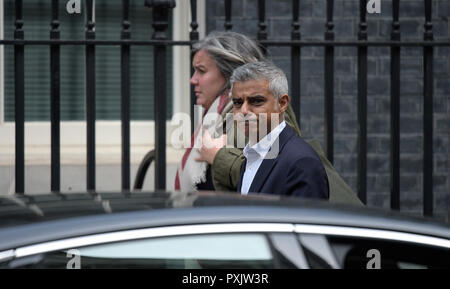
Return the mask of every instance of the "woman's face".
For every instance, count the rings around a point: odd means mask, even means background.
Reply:
[[[194,55],[193,62],[194,73],[190,80],[190,82],[194,87],[196,98],[196,104],[202,106],[205,110],[209,109],[212,104],[221,91],[225,84],[225,79],[219,70],[215,62],[211,56],[205,50],[201,49]]]

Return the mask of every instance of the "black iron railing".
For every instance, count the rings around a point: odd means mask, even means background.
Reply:
[[[155,189],[166,189],[166,182],[166,108],[166,57],[168,46],[180,45],[189,46],[199,39],[197,16],[197,0],[191,0],[191,24],[190,41],[174,41],[168,38],[167,33],[169,14],[170,10],[175,7],[175,0],[147,0],[144,5],[152,8],[154,33],[151,40],[131,40],[131,29],[132,21],[129,17],[129,0],[123,0],[122,14],[123,13],[121,40],[96,40],[93,18],[93,0],[87,0],[87,18],[85,40],[60,40],[58,13],[58,0],[52,0],[52,12],[50,40],[25,40],[23,26],[23,6],[21,0],[15,0],[16,15],[14,39],[0,40],[0,45],[14,45],[14,53],[16,156],[15,162],[16,180],[16,193],[21,194],[25,193],[24,156],[24,75],[25,71],[24,50],[27,46],[38,45],[49,46],[51,59],[51,191],[56,192],[60,191],[60,49],[63,44],[85,46],[86,54],[86,74],[87,170],[87,190],[95,190],[95,78],[96,70],[95,66],[96,46],[107,45],[120,46],[121,54],[122,87],[121,91],[122,153],[122,190],[130,191],[130,46],[152,46],[154,50],[154,64],[155,126]],[[358,114],[358,175],[357,180],[358,196],[366,204],[367,190],[367,77],[368,46],[379,46],[390,47],[391,70],[391,142],[390,146],[391,208],[398,210],[400,206],[400,120],[400,52],[403,47],[423,47],[424,82],[423,101],[424,108],[423,121],[424,146],[423,151],[423,179],[424,215],[433,215],[433,54],[435,47],[443,46],[450,47],[450,41],[433,41],[432,0],[424,0],[424,34],[423,41],[401,41],[399,11],[399,0],[392,0],[392,24],[391,39],[386,41],[369,41],[367,33],[366,10],[366,0],[360,0],[360,13],[358,41],[335,41],[333,17],[334,0],[326,0],[326,29],[323,41],[306,41],[301,39],[299,15],[300,0],[292,0],[292,24],[291,41],[267,40],[267,26],[265,16],[266,0],[259,0],[257,9],[258,13],[258,31],[256,37],[263,47],[274,46],[291,46],[291,79],[300,79],[301,55],[301,48],[308,46],[324,47],[324,98],[325,124],[324,135],[326,155],[333,162],[334,122],[334,49],[341,46],[356,47],[358,52],[357,78],[358,86],[357,104]],[[298,119],[300,119],[301,91],[299,81],[293,81],[291,85],[292,105]],[[224,0],[225,14],[224,30],[233,29],[232,14],[232,0]],[[195,95],[191,90],[191,116],[195,102]]]
[[[122,190],[130,190],[130,96],[130,44],[122,44],[121,47],[121,119],[122,153],[122,167],[121,171],[122,181]],[[123,17],[121,39],[124,41],[129,40],[131,36],[129,13],[129,0],[124,0],[122,5]]]
[[[50,59],[51,81],[50,85],[51,97],[51,171],[51,191],[60,191],[60,120],[61,122],[60,113],[60,46],[54,44],[50,46],[50,53],[51,57]],[[59,1],[52,1],[52,17],[51,24],[50,39],[55,40],[60,39],[60,34],[59,27],[60,23],[58,19],[59,17]]]

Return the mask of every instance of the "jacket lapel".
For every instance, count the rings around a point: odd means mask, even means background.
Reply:
[[[261,164],[257,172],[249,189],[249,193],[252,192],[260,192],[261,189],[267,179],[268,176],[272,170],[277,161],[277,158],[273,159],[265,159]]]
[[[249,192],[260,192],[269,175],[273,169],[279,158],[279,154],[281,154],[283,148],[290,138],[296,134],[289,125],[287,125],[280,134],[279,137],[279,149],[278,154],[276,158],[268,159],[264,159],[259,168],[257,172],[249,189]],[[241,180],[242,180],[245,167],[241,171]]]

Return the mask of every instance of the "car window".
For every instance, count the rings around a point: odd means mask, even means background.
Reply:
[[[274,268],[274,260],[267,237],[263,234],[237,234],[211,234],[182,236],[146,239],[120,242],[72,249],[57,252],[47,253],[35,267],[46,268],[64,268],[68,267],[89,268],[165,268],[184,269],[207,268],[211,269],[230,268],[246,268],[257,269]]]
[[[279,260],[279,264],[280,268],[287,269],[308,269],[309,267],[305,255],[296,238],[295,234],[275,233],[270,234],[270,239],[274,250],[277,254]]]
[[[347,269],[395,269],[446,268],[450,268],[450,250],[448,249],[435,246],[423,245],[398,241],[351,237],[347,237],[329,236],[328,239],[331,247],[342,268]]]
[[[317,269],[328,269],[332,268],[353,269],[416,269],[439,268],[450,268],[450,250],[442,247],[392,240],[385,240],[374,238],[330,235],[312,234],[299,234],[298,238],[310,268]]]
[[[339,265],[333,252],[325,236],[320,234],[299,234],[299,241],[304,251],[305,256],[308,261],[310,268],[317,269],[338,269]]]

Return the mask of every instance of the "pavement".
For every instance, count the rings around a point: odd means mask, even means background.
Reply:
[[[50,149],[46,146],[37,146],[31,147],[27,146],[25,150],[25,192],[29,194],[49,193],[50,189]],[[61,192],[67,192],[86,191],[86,150],[85,146],[74,146],[68,147],[61,147]],[[121,152],[119,146],[100,146],[96,148],[96,191],[121,191]],[[0,194],[13,194],[15,189],[15,178],[14,149],[10,146],[0,148]],[[173,190],[177,165],[183,154],[183,150],[177,150],[167,146],[166,157],[167,162],[166,175],[166,186],[167,190]],[[132,188],[135,178],[140,162],[146,153],[153,148],[144,146],[131,146],[131,157],[130,172],[131,178],[130,183]],[[143,190],[154,190],[154,162],[147,172],[143,187]]]

